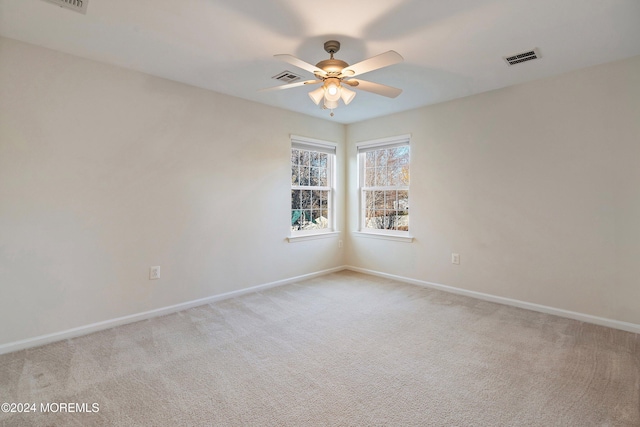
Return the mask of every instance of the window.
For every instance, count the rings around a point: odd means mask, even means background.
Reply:
[[[291,156],[291,236],[334,232],[334,169],[336,146],[330,143],[299,137],[292,137]]]
[[[359,165],[361,201],[360,231],[369,233],[408,236],[409,228],[409,188],[410,154],[409,135],[357,144]]]

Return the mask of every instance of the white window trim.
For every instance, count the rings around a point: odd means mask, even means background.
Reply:
[[[337,143],[300,136],[291,134],[290,139],[291,143],[289,148],[296,148],[321,152],[332,154],[329,158],[330,166],[329,170],[330,182],[328,187],[317,187],[320,189],[330,190],[329,207],[329,221],[330,227],[325,229],[293,231],[289,220],[289,235],[286,240],[291,243],[302,241],[312,240],[339,235],[339,231],[336,228],[336,174],[337,152]],[[291,199],[289,199],[289,207],[291,203]],[[290,186],[291,190],[296,187]]]
[[[415,238],[411,235],[407,234],[403,235],[389,234],[383,233],[367,232],[355,231],[354,234],[355,236],[360,237],[378,239],[394,241],[402,242],[407,243],[412,243]]]
[[[364,167],[362,167],[363,155],[368,151],[372,151],[381,148],[390,148],[396,146],[409,145],[411,148],[411,134],[402,135],[360,142],[356,143],[357,155],[358,181],[359,202],[358,205],[359,213],[358,218],[358,230],[353,233],[357,236],[399,241],[412,243],[414,238],[409,231],[387,230],[372,229],[363,227],[365,220],[364,215],[364,189],[362,185],[364,181]],[[410,188],[406,189],[410,192]]]
[[[326,232],[303,235],[288,236],[287,239],[289,243],[293,243],[311,240],[321,239],[333,237],[337,237],[340,233],[339,231],[326,231]]]

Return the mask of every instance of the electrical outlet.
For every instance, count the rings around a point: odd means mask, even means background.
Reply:
[[[339,248],[343,248],[343,240],[338,240],[338,246]]]
[[[452,253],[451,260],[452,264],[460,264],[460,255],[456,253]]]
[[[153,280],[160,279],[160,266],[151,266],[149,270],[149,280]]]

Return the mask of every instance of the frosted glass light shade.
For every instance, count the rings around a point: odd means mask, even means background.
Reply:
[[[342,86],[341,89],[341,97],[345,105],[348,105],[354,98],[356,94],[357,93],[353,91],[346,88],[347,87]]]
[[[325,93],[324,88],[322,86],[308,93],[313,102],[318,106],[320,102],[323,98]]]

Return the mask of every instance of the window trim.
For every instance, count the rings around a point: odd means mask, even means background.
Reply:
[[[329,191],[328,204],[329,218],[329,227],[324,229],[300,230],[297,231],[291,230],[291,224],[289,219],[289,235],[287,239],[290,243],[303,240],[311,240],[324,237],[330,237],[338,233],[336,226],[336,183],[337,143],[328,141],[305,137],[291,134],[290,137],[290,151],[295,148],[304,150],[320,152],[330,154],[328,160],[329,164],[328,176],[329,182],[327,187],[314,187],[314,188]],[[289,213],[291,213],[291,196],[289,199]],[[290,190],[296,189],[293,185],[289,185]]]
[[[364,180],[365,168],[363,163],[366,152],[377,150],[383,148],[391,148],[408,145],[411,153],[411,134],[405,134],[396,136],[383,138],[356,143],[357,157],[358,181],[358,196],[359,200],[358,207],[358,228],[355,234],[365,237],[377,237],[389,240],[405,241],[412,242],[414,237],[410,234],[410,226],[408,231],[395,230],[373,229],[364,227],[365,221],[365,209],[364,211],[365,199]],[[410,192],[410,184],[406,191]],[[388,189],[382,187],[379,189]]]

